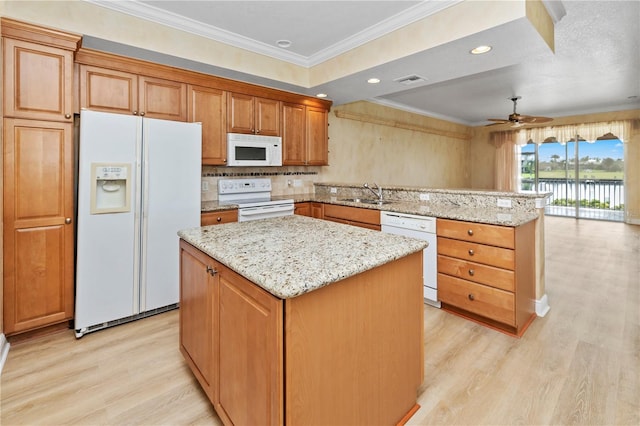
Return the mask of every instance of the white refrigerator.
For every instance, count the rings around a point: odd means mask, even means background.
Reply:
[[[80,122],[76,275],[75,331],[78,338],[89,332],[136,319],[176,307],[179,300],[179,250],[178,229],[200,226],[201,148],[201,123],[187,123],[92,111],[82,109]]]

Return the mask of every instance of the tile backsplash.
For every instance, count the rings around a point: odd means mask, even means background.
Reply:
[[[270,178],[272,182],[272,195],[276,196],[292,194],[313,194],[314,190],[314,184],[319,178],[320,167],[296,166],[272,167],[228,167],[202,166],[202,190],[201,201],[214,201],[218,199],[218,180],[223,179],[246,178]]]

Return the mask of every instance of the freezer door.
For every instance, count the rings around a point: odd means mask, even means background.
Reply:
[[[133,315],[138,313],[138,294],[136,262],[138,258],[136,243],[137,226],[136,219],[140,205],[135,202],[139,189],[139,168],[136,160],[141,132],[141,120],[137,117],[84,110],[81,113],[79,150],[76,284],[75,326],[77,330]],[[130,206],[129,211],[110,213],[91,213],[91,198],[92,186],[95,194],[96,179],[92,177],[92,166],[98,163],[126,165],[129,169],[132,188],[128,195]]]
[[[141,311],[147,311],[177,303],[179,299],[179,239],[177,235],[178,230],[200,226],[201,198],[201,152],[202,140],[200,123],[186,123],[144,118],[143,123],[143,193]]]

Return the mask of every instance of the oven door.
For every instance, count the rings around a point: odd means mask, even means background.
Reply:
[[[294,210],[294,206],[293,203],[287,203],[283,204],[278,204],[262,206],[239,208],[238,213],[238,221],[242,222],[276,217],[292,215]]]

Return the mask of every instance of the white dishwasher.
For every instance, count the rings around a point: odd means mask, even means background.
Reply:
[[[381,211],[381,232],[410,237],[427,241],[429,245],[423,251],[423,290],[424,302],[432,306],[440,308],[441,304],[438,300],[437,295],[437,248],[436,225],[436,218],[430,217],[385,211]]]

